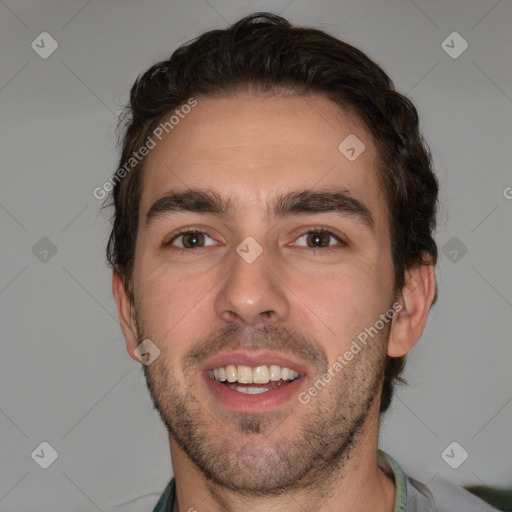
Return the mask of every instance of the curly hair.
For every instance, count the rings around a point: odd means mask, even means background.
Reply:
[[[395,291],[400,291],[405,283],[405,270],[419,264],[437,264],[437,247],[433,238],[436,222],[438,183],[433,171],[430,151],[419,130],[418,113],[411,101],[396,91],[393,83],[383,70],[360,50],[322,31],[313,28],[292,26],[286,19],[270,13],[254,13],[223,30],[209,31],[179,47],[169,58],[152,66],[134,82],[130,95],[130,101],[121,118],[124,125],[119,169],[124,165],[123,179],[114,180],[111,198],[115,208],[112,229],[107,248],[107,259],[111,266],[123,276],[127,293],[133,301],[132,276],[145,157],[136,162],[131,170],[126,171],[126,164],[141,148],[166,115],[185,104],[193,96],[228,96],[254,88],[263,92],[290,90],[298,95],[318,94],[357,114],[372,134],[378,153],[377,174],[388,205]],[[391,401],[395,382],[406,382],[401,376],[405,366],[405,357],[392,358],[387,356],[380,407],[381,414],[387,410]]]

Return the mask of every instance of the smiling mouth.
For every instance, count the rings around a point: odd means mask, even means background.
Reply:
[[[235,391],[246,394],[256,394],[265,393],[277,389],[290,383],[302,376],[297,371],[277,365],[262,365],[254,367],[243,365],[228,365],[226,366],[221,366],[207,372],[210,378],[225,385]]]

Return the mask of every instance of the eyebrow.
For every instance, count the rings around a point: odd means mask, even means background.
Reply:
[[[306,190],[298,192],[290,192],[278,195],[272,204],[274,216],[279,218],[304,213],[335,213],[352,218],[361,223],[371,230],[375,230],[375,223],[368,207],[345,190],[335,191],[321,191]],[[191,189],[183,192],[171,191],[153,203],[146,214],[146,224],[150,224],[158,218],[179,212],[210,213],[220,216],[229,217],[235,217],[237,212],[230,198],[226,199],[215,191],[203,189]]]

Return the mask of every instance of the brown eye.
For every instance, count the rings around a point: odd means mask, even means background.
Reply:
[[[195,248],[202,245],[204,242],[204,235],[201,233],[188,233],[184,235],[183,236],[183,243],[184,247],[189,248]]]
[[[313,249],[324,248],[330,248],[336,245],[345,245],[343,241],[337,236],[331,232],[326,230],[312,230],[300,236],[297,240],[305,239],[305,243],[299,243],[296,245],[305,246]],[[332,243],[333,240],[338,243]]]
[[[324,232],[315,232],[308,234],[307,239],[308,244],[310,244],[310,246],[317,247],[328,247],[329,245],[329,241],[330,235]]]
[[[215,245],[213,244],[205,244],[206,237],[211,239],[207,234],[199,231],[188,231],[179,234],[175,237],[168,243],[165,245],[171,245],[176,246],[183,249],[193,249],[205,247],[207,245]]]

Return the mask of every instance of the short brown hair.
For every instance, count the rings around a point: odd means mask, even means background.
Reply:
[[[185,104],[193,96],[211,96],[233,94],[255,87],[262,91],[275,91],[288,87],[298,94],[320,94],[343,108],[349,108],[361,118],[373,136],[379,154],[378,175],[387,200],[396,292],[405,285],[405,270],[419,264],[437,264],[437,247],[433,237],[436,221],[438,183],[432,169],[430,152],[419,131],[418,113],[411,101],[396,91],[391,80],[381,68],[358,49],[317,29],[293,26],[284,18],[268,13],[256,13],[246,17],[224,30],[212,30],[179,47],[168,60],[158,62],[137,78],[131,90],[130,101],[123,115],[125,127],[119,168],[127,163],[169,113]],[[115,208],[113,226],[107,246],[107,260],[123,276],[126,290],[133,301],[132,276],[144,164],[144,157],[123,179],[116,181],[112,193],[112,201]],[[388,355],[379,412],[385,412],[390,405],[395,380],[405,382],[401,375],[405,365],[405,357],[392,358]]]

